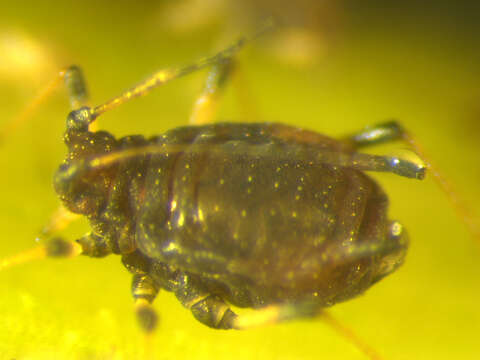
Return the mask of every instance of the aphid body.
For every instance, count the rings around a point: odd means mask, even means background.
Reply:
[[[55,177],[55,188],[64,204],[70,211],[84,215],[89,219],[93,232],[79,240],[85,255],[102,256],[111,253],[120,254],[126,267],[141,281],[149,283],[137,295],[152,300],[160,287],[174,292],[179,299],[199,320],[212,327],[233,328],[236,316],[224,304],[224,300],[236,306],[259,308],[269,305],[311,303],[318,309],[354,297],[397,268],[403,261],[408,243],[400,224],[387,219],[387,197],[380,187],[359,169],[367,156],[370,165],[373,156],[358,153],[347,142],[335,140],[313,132],[275,123],[244,124],[226,123],[181,127],[149,139],[139,136],[128,136],[117,140],[106,131],[92,132],[88,130],[88,107],[69,114],[65,141],[70,151]],[[139,148],[139,153],[99,164],[108,154]]]

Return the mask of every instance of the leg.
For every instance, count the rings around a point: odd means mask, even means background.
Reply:
[[[158,322],[158,317],[151,305],[158,293],[160,285],[150,276],[151,266],[151,261],[138,251],[133,252],[122,256],[122,262],[129,272],[133,273],[132,285],[131,287],[132,295],[135,301],[135,310],[140,327],[147,334],[151,334],[155,329]]]
[[[306,302],[302,304],[272,305],[245,315],[239,316],[233,312],[225,302],[217,295],[211,293],[201,280],[197,276],[177,270],[164,263],[158,262],[153,262],[138,251],[122,256],[122,261],[129,271],[141,277],[147,274],[149,278],[156,280],[145,290],[146,286],[138,293],[145,294],[145,300],[150,303],[156,295],[157,288],[161,287],[174,293],[183,306],[192,311],[195,318],[202,323],[210,327],[220,329],[245,329],[266,324],[280,322],[302,317],[311,317],[318,314],[318,306],[310,302]],[[135,292],[138,285],[131,288]]]
[[[204,89],[202,93],[196,101],[190,118],[190,124],[199,125],[209,123],[211,123],[214,117],[218,107],[219,99],[229,77],[231,76],[234,66],[233,60],[230,58],[226,58],[213,65],[208,75]]]
[[[253,118],[259,118],[257,108],[255,103],[251,97],[248,87],[236,61],[232,57],[223,59],[213,66],[209,73],[202,93],[197,99],[194,105],[190,118],[189,123],[193,125],[200,125],[214,122],[214,119],[218,109],[218,105],[226,84],[231,80],[242,111],[241,116],[248,121]]]
[[[255,311],[248,315],[239,316],[234,318],[232,328],[244,330],[259,326],[277,323],[302,318],[310,318],[318,316],[323,320],[335,331],[342,337],[372,360],[381,360],[382,358],[376,351],[355,334],[355,332],[344,325],[329,313],[324,310],[319,310],[316,304],[308,303],[304,303],[281,305],[272,305]]]
[[[179,271],[172,271],[168,266],[161,263],[153,263],[138,251],[122,256],[122,262],[130,272],[134,274],[132,285],[132,294],[135,300],[136,313],[141,327],[146,333],[150,333],[155,329],[158,318],[151,305],[158,293],[159,288],[163,287],[169,291],[173,291],[178,299],[187,309],[191,310],[196,319],[208,326],[213,328],[226,329],[233,328],[233,320],[237,317],[229,308],[222,299],[217,296],[210,294],[207,290],[196,277],[185,274]]]
[[[183,273],[179,272],[176,278],[174,292],[179,301],[188,309],[190,309],[195,318],[202,323],[210,327],[218,329],[230,329],[235,328],[235,321],[237,316],[220,297],[209,293],[207,289],[203,285],[196,277]]]
[[[158,323],[158,316],[151,304],[157,295],[159,288],[155,281],[149,276],[145,274],[135,274],[133,278],[131,291],[135,301],[135,312],[139,326],[144,333],[144,353],[142,358],[149,359],[155,359],[154,353],[153,334],[157,327]]]
[[[148,334],[154,331],[158,322],[158,317],[155,311],[152,307],[151,304],[156,297],[159,289],[157,284],[153,280],[152,278],[144,274],[135,274],[132,281],[132,294],[135,300],[135,308],[137,319],[142,330]]]
[[[0,270],[32,261],[47,258],[68,258],[83,255],[91,257],[103,257],[109,255],[111,252],[104,239],[97,235],[90,233],[75,241],[68,241],[59,237],[55,237],[48,240],[44,244],[0,261]]]
[[[50,257],[53,258],[64,258],[75,257],[81,255],[85,255],[91,257],[103,257],[110,254],[110,250],[102,238],[93,234],[89,234],[75,241],[68,241],[58,237],[47,240],[44,244],[0,261],[0,270],[9,267],[26,263],[31,261]]]
[[[323,315],[327,323],[337,332],[371,359],[378,360],[382,358],[369,346],[356,336],[354,332],[343,325],[332,316],[319,309],[317,304],[309,302],[290,304],[271,305],[258,310],[251,311],[240,316],[234,313],[224,301],[218,296],[210,293],[200,280],[195,276],[171,269],[168,265],[161,263],[154,263],[147,266],[152,276],[168,291],[173,291],[178,299],[186,308],[190,309],[197,320],[210,327],[218,329],[236,329],[240,330],[302,318],[310,318]],[[137,268],[147,269],[146,265],[141,265]],[[153,291],[146,291],[149,296]],[[138,264],[142,262],[137,259]]]
[[[75,242],[70,242],[60,238],[53,238],[44,245],[39,246],[2,260],[0,262],[0,270],[32,261],[49,257],[59,258],[62,257],[72,257],[80,255],[82,252],[81,246]]]
[[[302,318],[308,318],[319,317],[336,332],[347,341],[367,356],[370,360],[381,360],[382,358],[375,350],[354,333],[355,332],[343,324],[328,312],[318,308],[318,305],[310,302],[281,305],[272,305],[235,318],[233,328],[240,329],[246,329]]]

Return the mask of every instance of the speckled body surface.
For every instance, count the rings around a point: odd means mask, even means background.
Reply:
[[[172,290],[168,282],[177,282],[180,275],[186,275],[204,289],[237,306],[259,308],[269,304],[311,301],[322,307],[356,296],[400,265],[405,254],[407,242],[394,241],[388,236],[387,197],[375,182],[361,171],[335,164],[337,157],[351,156],[354,152],[347,144],[313,132],[279,124],[260,123],[256,124],[223,123],[201,126],[180,127],[148,140],[140,136],[130,136],[117,140],[107,132],[90,132],[87,128],[68,128],[65,138],[70,153],[56,175],[56,189],[68,209],[87,216],[92,226],[97,252],[89,256],[101,256],[111,252],[123,255],[125,266],[135,273],[146,273],[157,281],[157,286]],[[156,146],[163,151],[122,158],[108,166],[66,177],[79,162],[125,149]],[[396,260],[393,266],[386,259],[393,254]]]

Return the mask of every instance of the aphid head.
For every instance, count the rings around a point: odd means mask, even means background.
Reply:
[[[95,159],[110,152],[115,149],[116,139],[106,131],[89,132],[89,124],[93,121],[90,108],[84,107],[69,114],[67,120],[67,129],[63,139],[68,149],[67,156],[57,171],[54,178],[54,185],[55,189],[66,208],[75,213],[87,215],[92,215],[102,208],[105,203],[112,177],[113,165],[109,167],[95,168],[91,166]]]

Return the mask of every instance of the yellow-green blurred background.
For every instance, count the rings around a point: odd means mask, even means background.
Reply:
[[[277,121],[308,127],[336,137],[391,117],[397,118],[422,140],[427,150],[479,215],[480,192],[480,84],[480,5],[470,1],[268,1],[200,0],[178,1],[4,1],[0,3],[0,126],[12,120],[61,67],[74,63],[81,65],[87,77],[93,105],[101,103],[160,67],[185,63],[216,51],[241,35],[254,31],[268,14],[274,14],[285,27],[249,45],[239,56],[242,82],[257,111],[253,112],[240,105],[233,90],[228,89],[219,118],[236,121],[257,115],[259,121]],[[401,220],[409,230],[412,244],[404,267],[368,291],[364,296],[332,308],[332,314],[349,326],[388,359],[479,359],[480,308],[480,242],[475,243],[431,178],[421,182],[384,174],[373,174],[391,195],[391,217]],[[0,272],[0,359],[141,359],[143,340],[133,315],[129,275],[116,256],[104,259],[43,260]],[[65,152],[61,139],[69,106],[61,88],[30,120],[7,138],[0,149],[0,258],[32,247],[36,235],[58,204],[52,188],[52,175]],[[162,292],[154,304],[162,319],[153,343],[158,359],[366,359],[363,355],[320,321],[301,321],[242,332],[213,331],[195,321],[170,293]],[[175,82],[101,117],[101,126],[117,135],[136,133],[153,134],[187,122],[192,103],[202,86],[203,72]],[[73,239],[87,231],[84,221],[72,225],[66,233]],[[371,151],[392,154],[405,146],[396,144]]]

